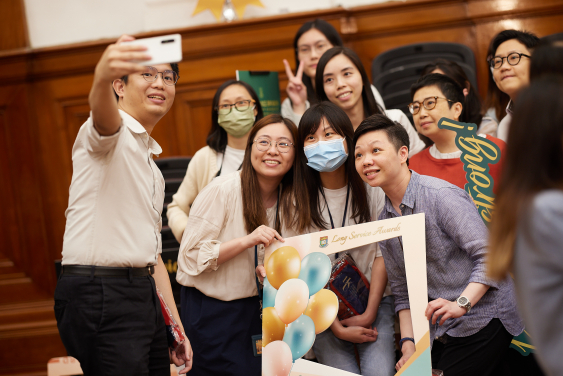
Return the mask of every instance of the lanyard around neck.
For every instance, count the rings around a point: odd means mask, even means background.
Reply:
[[[347,211],[349,198],[350,190],[350,185],[348,185],[347,190],[345,207],[343,216],[342,220],[342,224],[341,227],[345,227],[346,220],[347,216]],[[325,201],[331,225],[331,229],[335,229],[334,223],[333,220],[327,200],[324,191],[325,190],[321,187],[320,191]]]

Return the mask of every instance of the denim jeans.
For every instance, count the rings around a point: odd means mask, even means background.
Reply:
[[[381,300],[376,319],[372,326],[378,329],[378,339],[374,342],[368,342],[360,344],[356,344],[358,351],[360,360],[361,372],[356,359],[353,343],[338,338],[331,332],[330,328],[317,335],[313,348],[315,354],[319,363],[350,372],[367,376],[391,376],[395,374],[394,309],[394,301],[393,296],[387,296]]]

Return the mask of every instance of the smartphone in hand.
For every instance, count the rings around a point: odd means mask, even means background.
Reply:
[[[182,51],[181,34],[173,34],[170,35],[154,37],[150,38],[138,39],[132,41],[122,42],[123,43],[139,45],[147,47],[147,51],[144,51],[153,59],[146,61],[134,61],[134,62],[149,66],[168,63],[175,63],[182,60]]]

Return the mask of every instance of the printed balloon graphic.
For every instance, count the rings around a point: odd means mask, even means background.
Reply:
[[[277,294],[277,290],[273,288],[266,277],[264,280],[263,291],[263,308],[272,307],[274,307],[275,302],[275,298]]]
[[[279,290],[280,286],[286,281],[290,279],[296,278],[299,276],[301,264],[301,259],[299,253],[295,248],[288,246],[277,248],[268,258],[265,263],[266,275],[272,287]]]
[[[339,305],[337,296],[331,291],[326,289],[322,289],[310,297],[308,305],[304,314],[305,315],[311,318],[314,323],[315,329],[315,334],[318,334],[329,328],[334,321],[337,315]]]
[[[286,324],[292,323],[295,320],[304,312],[307,306],[309,298],[309,291],[306,283],[302,280],[294,278],[296,279],[290,279],[283,283],[279,289],[275,298],[275,309],[280,319]]]
[[[276,341],[281,341],[283,338],[285,330],[285,323],[281,321],[274,307],[263,308],[262,325],[262,346],[266,346],[270,343]]]
[[[331,262],[329,258],[326,254],[319,252],[314,252],[305,256],[301,262],[301,269],[298,278],[306,282],[309,289],[310,296],[312,296],[323,288],[327,283],[331,274]]]
[[[303,315],[287,326],[285,332],[283,341],[288,344],[291,350],[293,361],[301,357],[310,350],[315,340],[315,327],[312,319],[308,316]]]
[[[263,348],[262,359],[262,376],[288,376],[290,373],[292,365],[292,353],[288,344],[282,341],[274,341]]]

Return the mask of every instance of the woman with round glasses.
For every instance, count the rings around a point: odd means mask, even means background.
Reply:
[[[181,316],[184,328],[194,350],[194,366],[190,372],[194,375],[261,375],[261,357],[255,357],[253,349],[256,345],[253,336],[262,334],[261,305],[258,296],[255,266],[263,257],[264,247],[269,245],[275,239],[284,241],[280,234],[293,210],[293,166],[295,154],[294,143],[297,137],[297,128],[292,122],[278,115],[265,116],[253,127],[247,139],[242,169],[216,179],[203,189],[193,203],[179,250],[177,280],[182,285],[181,298]]]
[[[255,122],[263,118],[263,112],[257,95],[250,85],[242,81],[228,80],[219,87],[213,99],[212,106],[212,125],[207,138],[207,146],[197,151],[190,162],[184,179],[167,210],[168,223],[176,239],[180,242],[188,219],[191,205],[200,191],[215,177],[224,175],[240,169],[242,165],[248,135]]]
[[[282,102],[281,112],[282,116],[290,118],[297,126],[302,115],[310,105],[317,103],[315,84],[316,71],[319,60],[325,51],[336,46],[343,46],[342,40],[337,30],[329,23],[321,19],[317,19],[304,23],[297,32],[294,38],[293,45],[295,55],[296,73],[293,73],[287,60],[283,59],[288,80],[288,84],[286,90],[288,97]],[[371,89],[378,104],[385,110],[385,106],[383,100],[375,87],[371,85]]]
[[[307,179],[298,179],[294,182],[296,207],[300,208],[294,230],[300,234],[343,227],[375,220],[383,208],[385,195],[381,189],[367,186],[355,171],[355,159],[349,156],[353,151],[354,129],[346,113],[334,104],[326,101],[314,105],[304,113],[300,124],[296,146],[296,176],[307,176]],[[348,251],[359,269],[370,283],[370,287],[366,310],[362,314],[342,320],[336,319],[329,329],[317,335],[313,348],[318,361],[325,365],[359,374],[374,376],[390,376],[395,373],[394,330],[394,302],[387,284],[387,275],[379,247],[375,243]],[[360,364],[356,362],[355,347],[358,351]],[[333,262],[338,256],[330,255]]]
[[[456,121],[468,122],[468,115],[465,110],[465,97],[462,88],[451,78],[443,74],[431,73],[420,78],[411,88],[413,102],[409,105],[409,109],[413,115],[413,121],[418,132],[430,140],[432,145],[409,159],[409,168],[422,175],[432,176],[450,182],[463,190],[467,182],[466,173],[461,157],[461,152],[456,144],[456,132],[438,127],[439,120],[443,117]],[[492,182],[497,182],[502,166],[502,158],[498,163],[489,165]],[[479,137],[485,137],[494,142],[502,153],[506,144],[500,139],[479,132]],[[487,184],[484,180],[481,184]],[[496,185],[492,187],[496,190]]]
[[[506,142],[513,111],[513,103],[522,89],[529,85],[529,75],[531,51],[539,42],[539,38],[535,35],[529,32],[514,30],[504,30],[495,36],[491,42],[490,51],[494,52],[488,59],[493,78],[498,88],[511,98],[506,110],[508,114],[500,121],[497,133],[498,138]]]
[[[424,149],[425,144],[419,137],[406,115],[400,110],[395,109],[389,110],[382,110],[378,105],[373,94],[367,74],[359,57],[353,50],[343,47],[334,47],[323,54],[318,64],[316,77],[317,97],[318,101],[330,101],[342,109],[348,116],[355,130],[364,119],[375,114],[384,114],[390,119],[399,123],[406,129],[410,139],[409,152],[409,157]]]

